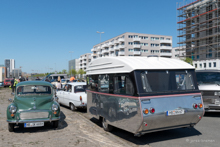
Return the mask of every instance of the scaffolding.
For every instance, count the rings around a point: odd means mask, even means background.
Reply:
[[[220,0],[196,0],[192,1],[188,2],[184,1],[182,3],[178,3],[177,6],[177,20],[178,42],[180,50],[187,52],[181,57],[189,57],[194,60],[192,61],[197,61],[211,59],[218,59],[220,56],[220,52],[219,48],[220,44],[220,23],[219,25],[220,11],[219,9],[220,5]]]

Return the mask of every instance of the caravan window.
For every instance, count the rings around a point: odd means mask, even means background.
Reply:
[[[132,82],[128,76],[117,76],[115,77],[114,78],[114,93],[117,94],[132,95],[134,95],[134,87]]]
[[[109,75],[99,75],[98,80],[98,91],[101,92],[109,93]]]
[[[141,74],[141,79],[143,87],[143,91],[148,93],[149,92],[169,92],[178,91],[195,90],[195,83],[191,71],[184,70],[180,71],[171,71],[166,70],[162,71],[143,71]]]

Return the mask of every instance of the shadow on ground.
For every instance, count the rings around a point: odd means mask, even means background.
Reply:
[[[184,128],[169,130],[156,132],[150,133],[143,135],[140,137],[135,137],[134,134],[118,128],[114,128],[112,132],[109,132],[129,142],[133,143],[137,145],[146,145],[152,143],[163,141],[171,140],[175,139],[188,137],[193,136],[197,136],[202,134],[197,130],[194,128]],[[95,118],[91,118],[90,121],[91,121],[97,125],[97,126],[102,127],[101,121]]]
[[[204,116],[205,117],[220,117],[220,112],[206,112]]]
[[[61,110],[60,115],[60,119],[58,128],[53,128],[52,123],[54,122],[49,123],[51,122],[47,122],[43,124],[45,125],[42,127],[26,128],[24,128],[24,124],[20,124],[17,126],[15,126],[14,132],[17,133],[33,133],[42,132],[46,132],[56,130],[60,130],[66,128],[68,125],[65,120],[66,117],[64,113]]]

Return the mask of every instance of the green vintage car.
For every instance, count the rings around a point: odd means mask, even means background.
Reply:
[[[14,99],[11,104],[7,107],[7,116],[8,128],[9,132],[13,132],[14,130],[14,126],[19,124],[23,124],[25,128],[32,127],[37,127],[44,126],[46,122],[52,122],[54,128],[57,128],[59,123],[60,115],[60,107],[59,105],[54,99],[53,85],[48,82],[42,81],[27,81],[19,83],[16,87],[14,95]]]

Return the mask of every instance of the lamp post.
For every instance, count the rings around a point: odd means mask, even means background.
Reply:
[[[101,34],[105,33],[104,32],[100,32],[98,31],[96,32],[100,34],[100,44],[101,42]]]
[[[71,52],[71,58],[70,62],[71,64],[72,56],[73,51],[69,51],[70,54]],[[72,76],[72,65],[71,68],[71,72],[70,70],[71,74],[71,78]]]

